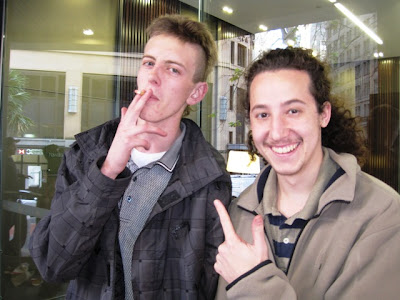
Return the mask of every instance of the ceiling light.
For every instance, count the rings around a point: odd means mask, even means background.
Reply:
[[[232,14],[233,13],[233,9],[229,7],[225,6],[223,7],[223,11],[229,14]]]
[[[268,27],[262,24],[260,24],[259,27],[259,29],[263,31],[267,31],[268,29]]]
[[[374,55],[375,58],[381,57],[385,57],[384,56],[383,52],[375,52]]]
[[[95,33],[90,29],[84,29],[83,32],[84,35],[92,35]]]
[[[376,42],[379,44],[383,44],[383,41],[369,28],[359,19],[343,5],[339,3],[334,3],[335,7],[338,9],[347,17],[361,29],[368,35]]]
[[[329,0],[329,2],[334,3],[337,1],[335,0]]]

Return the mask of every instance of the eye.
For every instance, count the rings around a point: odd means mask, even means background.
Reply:
[[[260,113],[256,114],[256,118],[261,119],[267,118],[268,117],[268,113],[262,112],[264,113]]]
[[[288,112],[288,114],[296,114],[300,112],[296,109],[290,109]]]
[[[143,65],[146,66],[153,66],[154,64],[154,62],[150,61],[143,61]]]
[[[180,74],[180,71],[176,68],[171,67],[169,68],[170,72],[171,72],[175,74]]]

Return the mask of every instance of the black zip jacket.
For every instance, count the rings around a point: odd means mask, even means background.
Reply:
[[[87,300],[124,299],[123,276],[118,239],[119,216],[118,203],[129,183],[133,174],[126,168],[115,181],[103,175],[100,170],[116,131],[120,120],[116,119],[76,136],[76,141],[66,153],[60,166],[56,183],[56,192],[52,202],[50,215],[42,219],[37,226],[30,241],[30,253],[45,281],[60,282],[70,281],[66,299],[83,299]],[[180,152],[180,157],[167,187],[159,199],[135,245],[133,253],[133,286],[135,299],[213,299],[215,295],[218,279],[213,267],[218,247],[224,240],[222,228],[216,211],[213,205],[213,200],[218,198],[228,207],[231,197],[231,183],[229,174],[225,171],[225,162],[222,156],[206,141],[197,125],[188,119],[182,119],[186,126],[186,132]]]

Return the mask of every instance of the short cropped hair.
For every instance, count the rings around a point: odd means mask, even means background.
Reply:
[[[331,118],[328,126],[322,129],[322,145],[326,147],[330,148],[339,153],[350,153],[356,156],[361,166],[365,163],[367,151],[364,133],[359,124],[358,118],[351,116],[351,112],[344,107],[343,103],[333,96],[331,92],[331,83],[328,77],[329,71],[329,66],[312,55],[312,50],[292,47],[284,49],[276,49],[262,54],[247,70],[245,76],[247,88],[247,94],[244,105],[248,120],[250,109],[250,100],[249,95],[250,87],[254,79],[258,74],[269,71],[288,70],[297,70],[306,72],[310,77],[311,84],[309,88],[311,93],[315,100],[319,112],[321,113],[325,102],[331,102]],[[257,150],[254,145],[250,131],[248,138],[248,145],[250,154],[256,154]]]
[[[194,82],[206,81],[207,77],[211,72],[217,61],[217,51],[216,44],[211,33],[205,24],[197,21],[191,20],[190,18],[180,15],[164,15],[154,20],[147,29],[147,32],[150,38],[154,36],[165,34],[175,37],[182,41],[200,46],[203,51],[204,57],[204,61],[199,63],[193,79]]]

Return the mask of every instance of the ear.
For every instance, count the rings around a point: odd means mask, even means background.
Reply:
[[[331,116],[331,103],[327,101],[323,103],[322,111],[320,114],[320,124],[321,128],[325,128],[329,123]]]
[[[192,92],[186,102],[187,102],[188,105],[194,105],[198,103],[203,99],[206,94],[208,90],[208,84],[205,82],[200,82],[196,83],[194,88]]]

